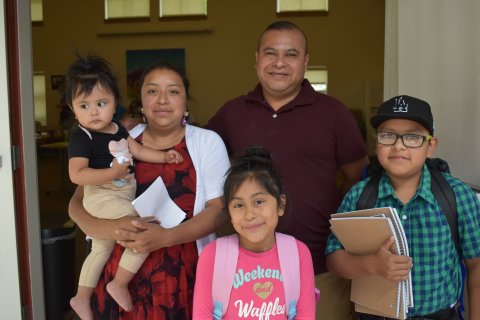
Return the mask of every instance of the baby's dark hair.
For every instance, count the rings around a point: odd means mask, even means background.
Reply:
[[[262,146],[257,145],[254,145],[247,147],[242,156],[233,159],[232,164],[226,175],[227,175],[224,185],[224,195],[226,206],[232,199],[234,194],[245,180],[250,179],[256,182],[277,200],[277,204],[280,205],[281,201],[281,196],[284,194],[280,175],[273,161],[270,152]]]
[[[93,55],[88,55],[84,57],[80,56],[79,55],[77,60],[70,65],[66,75],[66,82],[64,94],[64,101],[70,106],[72,106],[72,102],[75,97],[82,94],[89,95],[97,84],[98,84],[105,90],[111,93],[114,97],[116,103],[119,103],[121,97],[116,75],[112,70],[109,62],[101,57]]]

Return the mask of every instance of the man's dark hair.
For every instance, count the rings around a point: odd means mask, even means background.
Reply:
[[[282,21],[276,21],[270,24],[262,33],[259,38],[258,44],[257,47],[257,52],[258,52],[260,48],[260,44],[263,37],[267,32],[272,31],[294,30],[295,30],[301,33],[304,39],[305,43],[305,53],[306,55],[308,53],[308,49],[307,38],[303,30],[293,23],[289,21],[284,20]]]

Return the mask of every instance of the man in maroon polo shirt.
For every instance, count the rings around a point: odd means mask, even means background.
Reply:
[[[336,320],[350,319],[349,285],[347,281],[327,272],[324,252],[329,231],[329,215],[336,212],[341,199],[348,189],[360,179],[362,169],[368,162],[366,147],[352,114],[341,102],[329,96],[315,92],[304,76],[308,62],[307,41],[303,32],[295,25],[287,21],[279,21],[268,26],[260,38],[256,54],[256,70],[259,83],[255,89],[246,95],[238,97],[226,103],[210,120],[206,127],[217,132],[223,139],[231,155],[239,155],[250,144],[260,144],[269,149],[276,164],[280,169],[287,197],[287,210],[285,216],[280,220],[277,230],[294,236],[305,243],[311,251],[316,277],[316,285],[321,291],[321,298],[317,308],[317,319]],[[345,183],[339,189],[336,184],[338,169],[343,174]]]

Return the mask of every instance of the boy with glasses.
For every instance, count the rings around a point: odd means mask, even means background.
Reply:
[[[353,279],[370,274],[379,275],[391,281],[399,281],[407,279],[409,271],[412,271],[414,306],[407,312],[410,319],[459,319],[454,307],[461,295],[462,281],[460,259],[452,239],[448,223],[430,188],[431,175],[425,164],[426,159],[432,156],[438,144],[438,140],[434,135],[433,118],[429,104],[419,99],[404,95],[395,97],[385,102],[379,107],[377,115],[371,118],[370,123],[377,131],[377,139],[376,150],[378,161],[385,170],[378,186],[378,197],[374,207],[396,207],[405,231],[410,251],[410,257],[396,255],[391,252],[390,248],[393,243],[393,237],[385,242],[375,253],[363,256],[357,256],[347,253],[333,234],[329,237],[326,250],[327,258],[327,268],[332,272],[349,279]],[[456,195],[458,227],[461,250],[468,274],[467,280],[470,319],[480,319],[480,204],[474,192],[464,183],[446,173],[442,173]],[[369,179],[365,179],[354,186],[345,197],[338,211],[343,212],[353,211],[362,192]],[[389,319],[375,315],[359,314],[359,320]]]

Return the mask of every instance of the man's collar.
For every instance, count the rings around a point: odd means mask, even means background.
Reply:
[[[276,111],[282,112],[293,108],[299,106],[306,106],[315,103],[317,93],[315,91],[308,80],[304,79],[301,85],[301,89],[298,95],[291,101]],[[263,92],[261,84],[257,84],[254,90],[249,93],[246,97],[246,99],[252,101],[260,103],[267,103],[264,98]]]

